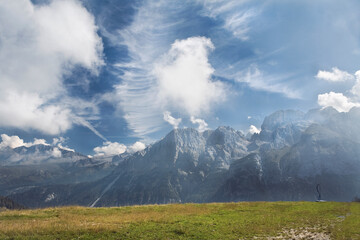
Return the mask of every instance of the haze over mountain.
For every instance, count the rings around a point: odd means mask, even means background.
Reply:
[[[186,202],[285,200],[308,200],[312,201],[317,199],[316,184],[322,184],[322,195],[326,200],[349,201],[360,194],[360,127],[355,123],[360,117],[360,108],[353,108],[347,113],[340,113],[332,108],[310,110],[306,113],[290,110],[276,112],[265,118],[261,128],[261,132],[248,136],[230,127],[219,127],[214,130],[199,131],[191,128],[176,129],[167,134],[164,138],[140,151],[130,154],[114,156],[112,162],[93,162],[86,157],[68,162],[49,164],[58,168],[64,164],[72,177],[75,171],[83,179],[75,182],[65,173],[59,173],[37,182],[24,184],[7,190],[11,198],[24,205],[31,207],[38,207],[77,204],[88,206],[114,206],[134,204],[144,204]],[[49,174],[49,170],[44,163],[36,165],[25,165],[29,162],[18,163],[38,170],[44,168]],[[82,155],[73,153],[77,157]],[[85,167],[81,162],[86,162]],[[72,160],[75,156],[69,156]]]

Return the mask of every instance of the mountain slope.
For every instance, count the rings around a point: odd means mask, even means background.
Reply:
[[[9,198],[1,196],[0,197],[0,210],[1,208],[10,209],[25,209],[25,207],[15,202]]]
[[[265,118],[260,134],[254,134],[251,138],[247,138],[240,132],[228,127],[221,127],[203,132],[190,128],[173,130],[161,140],[132,155],[113,157],[118,165],[105,177],[79,183],[59,182],[42,185],[13,194],[12,198],[24,204],[34,207],[76,204],[91,206],[113,206],[135,204],[146,204],[180,202],[242,201],[265,200],[317,200],[316,184],[321,184],[323,197],[328,200],[349,201],[360,194],[360,144],[359,109],[353,109],[347,113],[340,113],[331,108],[313,110],[306,113],[290,110],[277,112]]]

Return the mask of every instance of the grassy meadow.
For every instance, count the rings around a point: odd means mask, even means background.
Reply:
[[[105,208],[65,207],[29,210],[7,210],[0,212],[0,239],[301,239],[301,235],[305,239],[313,238],[318,239],[360,239],[360,203],[350,203],[328,202],[321,203],[309,202],[240,202],[238,203],[184,204],[155,205],[120,207]]]

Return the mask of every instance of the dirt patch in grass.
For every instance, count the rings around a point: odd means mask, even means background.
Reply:
[[[274,237],[267,237],[267,240],[289,239],[296,240],[306,239],[323,240],[331,240],[330,235],[329,233],[321,232],[317,232],[320,230],[316,228],[305,228],[303,229],[294,229],[286,230],[278,236]]]

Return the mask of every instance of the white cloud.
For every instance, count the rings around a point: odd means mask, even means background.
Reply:
[[[56,158],[60,158],[62,155],[61,150],[60,152],[59,148],[55,147],[55,149],[54,147],[51,153],[52,156]]]
[[[113,44],[125,45],[128,49],[131,61],[127,63],[118,63],[113,66],[122,71],[119,77],[121,83],[116,86],[116,94],[107,97],[110,102],[117,102],[118,113],[124,113],[124,117],[128,124],[128,128],[132,130],[134,136],[145,138],[164,127],[163,112],[168,109],[175,111],[182,112],[187,115],[196,115],[201,112],[209,111],[214,103],[221,101],[224,96],[223,86],[219,82],[214,82],[211,76],[214,71],[208,61],[207,57],[209,52],[213,47],[210,39],[199,37],[194,37],[182,40],[176,40],[178,36],[178,27],[188,20],[181,13],[184,9],[182,3],[174,4],[164,0],[154,1],[146,1],[138,8],[131,24],[127,27],[118,31],[120,35],[110,35]]]
[[[254,125],[250,125],[248,132],[251,134],[256,134],[254,133],[259,134],[261,130],[259,129],[255,126]]]
[[[0,148],[10,147],[11,148],[15,148],[26,145],[25,144],[24,141],[17,136],[9,136],[6,134],[1,134],[2,142],[0,144]]]
[[[133,144],[129,146],[116,142],[112,142],[108,141],[103,143],[103,146],[100,146],[93,149],[95,153],[95,157],[107,157],[121,154],[127,152],[131,154],[142,150],[146,148],[145,144],[139,141],[138,141]]]
[[[352,102],[349,98],[345,96],[341,93],[329,92],[330,93],[319,94],[318,97],[318,104],[323,107],[330,107],[328,106],[334,107],[337,111],[342,112],[348,112],[351,108],[360,106],[360,103],[356,103]]]
[[[56,134],[68,130],[73,125],[72,110],[67,104],[63,104],[62,100],[66,94],[62,81],[64,76],[77,64],[89,69],[96,74],[99,66],[103,65],[102,54],[102,41],[96,33],[97,29],[93,16],[76,0],[55,0],[47,4],[35,5],[29,0],[20,0],[18,1],[0,1],[0,40],[1,44],[0,59],[0,126],[27,129],[35,129],[47,134]]]
[[[208,61],[208,54],[214,47],[210,39],[203,37],[192,37],[182,40],[177,40],[172,44],[171,48],[160,63],[156,66],[155,73],[159,86],[159,94],[163,103],[169,103],[181,110],[185,110],[190,115],[198,114],[208,111],[213,103],[221,102],[225,95],[223,83],[212,81],[211,77],[214,71]]]
[[[56,54],[68,61],[74,64],[80,64],[87,68],[96,71],[98,66],[102,65],[104,63],[101,57],[103,48],[101,38],[96,34],[97,29],[93,16],[83,7],[79,1],[75,0],[56,0],[47,5],[35,8],[34,19],[39,32],[38,41],[39,46],[42,52]]]
[[[26,130],[31,129],[35,129],[48,134],[56,134],[70,129],[72,125],[71,114],[70,110],[60,105],[46,105],[45,101],[37,93],[30,94],[25,92],[21,94],[14,92],[8,92],[1,96],[0,97],[0,126],[9,127],[21,128]]]
[[[190,121],[194,124],[198,124],[198,131],[202,132],[208,129],[208,124],[204,121],[206,120],[201,119],[197,119],[193,116],[191,116]]]
[[[63,137],[58,137],[60,138],[53,138],[52,146],[53,144],[53,146],[57,146],[60,149],[66,150],[68,151],[75,152],[75,150],[70,148],[66,146],[63,146],[63,144],[68,140]]]
[[[136,142],[132,145],[127,148],[127,152],[132,153],[134,153],[145,149],[146,147],[147,146],[143,143],[138,141]]]
[[[355,79],[354,78],[354,76],[348,72],[339,70],[337,67],[333,67],[331,72],[327,71],[323,71],[321,70],[317,72],[316,78],[332,82],[342,82]]]
[[[108,97],[110,102],[117,102],[118,112],[125,112],[124,117],[128,124],[128,128],[132,130],[135,136],[142,137],[157,131],[162,127],[163,122],[161,104],[157,98],[158,90],[156,86],[156,79],[153,75],[154,62],[165,52],[173,40],[168,39],[174,34],[173,28],[177,25],[176,21],[172,19],[179,10],[176,4],[170,4],[166,1],[148,1],[144,1],[142,6],[138,8],[131,24],[127,27],[119,31],[119,35],[111,35],[112,43],[117,44],[125,45],[128,49],[131,60],[129,63],[119,63],[114,65],[125,74],[119,75],[122,83],[116,86],[116,94]]]
[[[329,106],[334,107],[337,111],[342,112],[348,112],[351,108],[356,107],[360,107],[360,71],[355,72],[355,74],[351,74],[345,71],[342,71],[335,67],[332,68],[332,72],[320,71],[319,72],[316,77],[322,79],[329,81],[336,82],[341,82],[351,80],[356,80],[353,86],[348,93],[353,94],[347,97],[343,93],[339,93],[331,92],[318,95],[318,104],[323,107],[327,107]]]
[[[32,144],[33,145],[51,145],[47,143],[45,139],[40,139],[34,138],[34,140]]]
[[[180,118],[176,118],[172,117],[170,112],[166,111],[163,114],[163,119],[167,122],[172,125],[174,129],[177,129],[179,124],[181,123],[182,119]]]
[[[34,145],[38,145],[40,144],[45,145],[49,145],[46,141],[45,139],[40,139],[34,138],[34,141],[32,142],[24,142],[24,140],[15,135],[11,136],[9,136],[6,134],[1,134],[1,137],[2,141],[0,144],[0,148],[10,147],[11,148],[15,148],[23,146],[28,147],[30,147]]]
[[[354,96],[356,99],[360,99],[360,70],[355,73],[356,81],[354,85],[351,90],[351,92]]]
[[[119,142],[113,142],[107,141],[103,143],[103,146],[97,147],[94,148],[95,156],[109,156],[118,155],[124,153],[127,149],[127,147],[123,144],[117,143]]]
[[[58,143],[57,146],[58,148],[71,152],[75,152],[75,150],[66,146],[64,146],[60,143]]]

